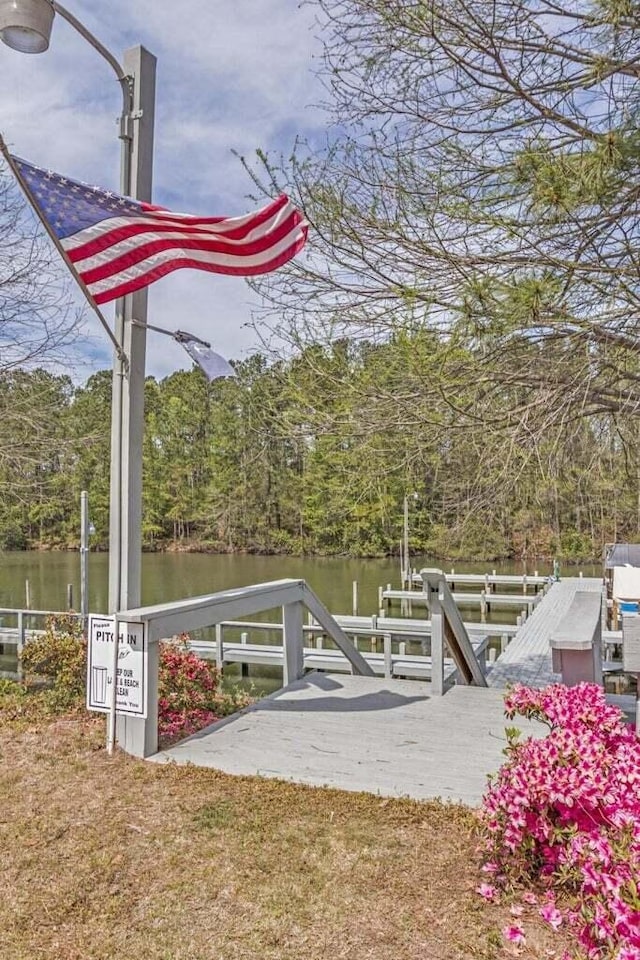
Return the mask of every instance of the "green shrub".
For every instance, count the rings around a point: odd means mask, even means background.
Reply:
[[[78,706],[84,701],[86,685],[86,672],[87,650],[86,640],[83,635],[81,622],[77,619],[65,615],[51,618],[47,621],[44,633],[26,643],[22,655],[22,664],[27,680],[44,679],[49,682],[49,706],[62,710]]]
[[[161,643],[160,650],[159,690],[159,729],[161,737],[166,742],[185,736],[223,716],[242,708],[253,699],[241,690],[223,691],[219,690],[219,674],[214,663],[203,660],[188,650],[186,635],[171,643]],[[81,707],[85,700],[87,660],[87,644],[79,621],[71,617],[62,616],[48,620],[44,634],[26,643],[22,657],[22,663],[27,682],[32,691],[38,680],[47,682],[47,690],[39,690],[39,701],[46,712],[62,712]],[[20,685],[10,684],[7,688],[7,697],[13,704],[17,695],[15,688]],[[0,701],[3,692],[0,687]]]

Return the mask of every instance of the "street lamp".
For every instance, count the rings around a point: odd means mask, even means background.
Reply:
[[[50,34],[54,16],[53,4],[39,0],[23,0],[19,3],[14,0],[9,0],[0,6],[0,35],[3,41],[12,48],[19,52],[28,53],[40,53],[46,51],[49,45]]]
[[[109,613],[135,608],[141,601],[142,455],[143,449],[147,290],[143,289],[116,301],[115,337],[120,349],[115,351],[113,371],[110,482]],[[48,49],[54,15],[59,14],[110,64],[121,86],[123,102],[119,128],[121,144],[120,175],[120,194],[144,201],[151,201],[156,58],[143,47],[137,46],[125,51],[122,65],[80,21],[56,0],[0,0],[0,40],[20,53],[40,53]],[[134,718],[120,718],[119,741],[134,752],[142,748],[137,742],[145,726]]]
[[[114,359],[112,406],[109,582],[109,611],[113,612],[140,606],[141,560],[142,455],[146,337],[147,293],[145,288],[116,302],[115,337],[123,352]],[[54,15],[59,14],[106,60],[114,71],[121,86],[123,101],[119,133],[121,141],[120,194],[144,201],[151,201],[152,163],[155,87],[155,57],[139,45],[125,52],[122,65],[80,21],[56,0],[0,0],[0,40],[19,52],[38,53],[48,49]]]

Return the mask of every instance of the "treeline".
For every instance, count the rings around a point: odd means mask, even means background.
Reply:
[[[198,370],[176,373],[159,382],[149,377],[146,384],[143,541],[146,550],[182,549],[366,556],[397,553],[402,534],[404,497],[408,497],[411,549],[445,558],[552,557],[581,560],[600,557],[604,541],[638,538],[640,522],[640,470],[637,420],[617,414],[544,421],[543,410],[520,431],[496,427],[516,398],[495,389],[474,420],[470,407],[478,387],[460,380],[453,391],[441,392],[443,373],[452,362],[452,345],[418,330],[396,334],[384,343],[342,340],[327,347],[311,346],[292,359],[269,364],[261,355],[236,364],[237,378],[209,383]],[[78,387],[66,376],[17,369],[0,376],[0,549],[71,548],[78,546],[80,491],[89,490],[94,549],[108,548],[111,371],[98,372]]]

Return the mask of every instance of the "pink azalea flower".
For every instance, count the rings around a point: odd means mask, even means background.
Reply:
[[[539,690],[516,685],[506,697],[507,716],[521,715],[547,724],[548,736],[509,744],[505,764],[491,780],[480,815],[483,853],[491,867],[483,871],[494,875],[497,887],[518,884],[544,885],[546,892],[541,898],[528,889],[522,896],[522,903],[539,906],[540,915],[554,930],[565,925],[580,943],[581,955],[590,960],[640,960],[640,911],[637,907],[637,878],[640,874],[640,739],[618,709],[608,705],[601,687],[583,683],[570,688],[558,683]],[[523,943],[520,925],[505,928],[504,935],[511,943]],[[569,896],[572,908],[559,911],[555,896]],[[562,960],[570,960],[566,950]]]
[[[498,897],[498,892],[494,886],[483,881],[476,889],[476,892],[482,896],[485,899],[492,902],[496,901]]]
[[[514,924],[509,926],[505,926],[502,931],[502,933],[505,939],[517,945],[525,945],[526,939],[523,928],[520,924]]]
[[[522,915],[524,908],[520,905],[512,905],[510,908],[510,912],[512,916],[518,917]]]
[[[541,917],[556,931],[562,924],[563,920],[561,913],[553,903],[546,903],[539,911]]]

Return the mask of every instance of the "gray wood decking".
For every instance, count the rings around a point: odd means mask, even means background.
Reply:
[[[443,696],[433,696],[429,682],[312,673],[232,717],[222,721],[150,759],[160,762],[192,763],[234,774],[263,776],[352,791],[364,791],[385,796],[406,796],[421,800],[438,798],[478,806],[490,774],[502,765],[506,722],[503,711],[504,685],[517,681],[537,686],[561,680],[552,670],[549,637],[568,609],[577,590],[601,591],[599,578],[569,578],[554,584],[488,674],[489,688],[457,685]],[[529,735],[543,735],[547,727],[520,719],[508,722]],[[632,722],[636,706],[634,697],[607,697],[626,712]]]
[[[419,799],[438,798],[478,805],[489,773],[496,771],[503,761],[504,736],[503,691],[457,685],[443,697],[431,697],[429,683],[313,673],[236,715],[215,725],[150,759],[214,767],[227,773],[280,778],[297,782],[390,796],[407,796]],[[523,720],[516,723],[525,733],[546,729]]]
[[[547,593],[517,633],[504,652],[496,661],[487,676],[488,684],[493,687],[504,687],[508,684],[518,682],[537,687],[561,681],[561,677],[553,672],[549,638],[568,610],[577,591],[602,591],[602,580],[597,578],[568,578],[552,584]]]

